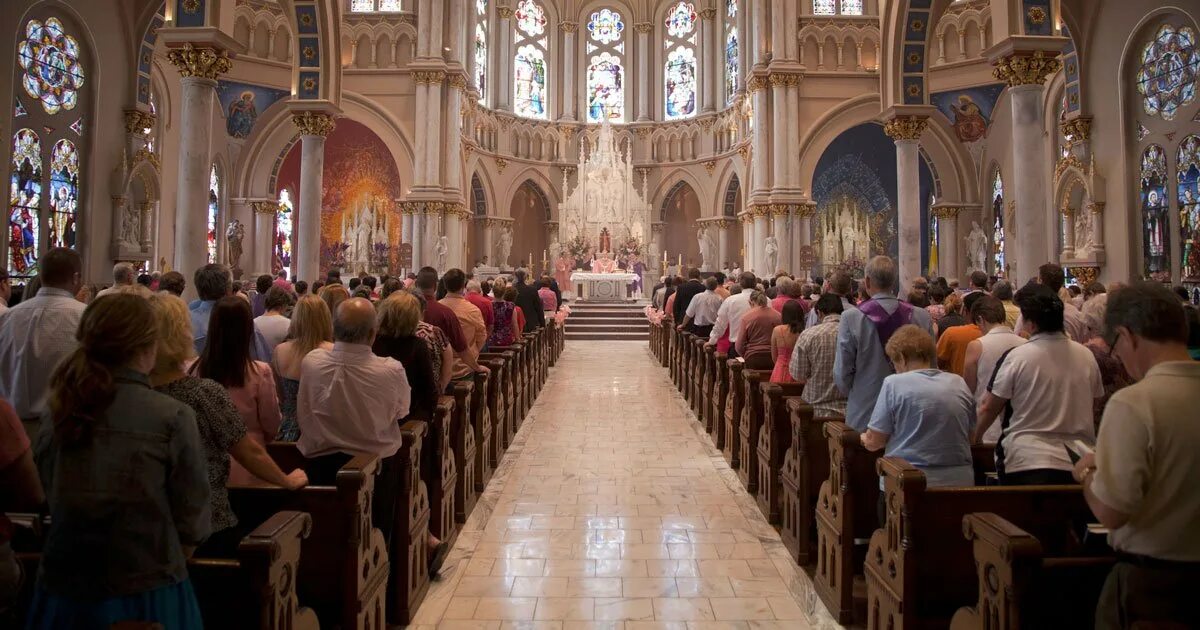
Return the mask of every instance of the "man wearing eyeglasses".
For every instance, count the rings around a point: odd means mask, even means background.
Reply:
[[[1142,620],[1163,623],[1162,627],[1200,627],[1200,609],[1193,600],[1194,585],[1200,580],[1200,493],[1195,485],[1200,476],[1200,428],[1200,362],[1192,361],[1187,348],[1188,324],[1182,305],[1164,285],[1144,281],[1110,293],[1105,317],[1106,341],[1136,383],[1114,393],[1104,410],[1095,454],[1085,454],[1074,467],[1074,476],[1083,486],[1085,498],[1099,521],[1110,530],[1109,540],[1118,557],[1101,594],[1096,613],[1096,628],[1127,628]]]
[[[1091,351],[1064,333],[1063,303],[1053,291],[1044,285],[1031,284],[1019,290],[1016,301],[1021,311],[1024,329],[1029,335],[1028,343],[1009,349],[1001,358],[988,384],[988,392],[978,406],[974,439],[977,443],[998,418],[1001,423],[1001,434],[996,447],[996,467],[1001,483],[1007,485],[1072,484],[1074,480],[1071,473],[1073,465],[1063,445],[1079,440],[1091,446],[1096,441],[1092,401],[1104,393],[1100,372]]]

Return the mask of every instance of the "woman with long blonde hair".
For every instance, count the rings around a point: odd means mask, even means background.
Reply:
[[[333,331],[332,314],[327,302],[321,297],[307,295],[298,300],[293,310],[287,340],[276,347],[272,357],[272,366],[279,383],[279,400],[282,418],[277,439],[283,441],[296,441],[299,437],[299,427],[296,419],[297,401],[302,361],[307,354],[316,348],[333,349]]]

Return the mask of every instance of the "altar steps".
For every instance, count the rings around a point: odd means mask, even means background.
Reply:
[[[648,323],[644,314],[644,304],[592,304],[573,302],[570,306],[572,313],[566,322],[565,335],[566,340],[635,341],[648,341]]]

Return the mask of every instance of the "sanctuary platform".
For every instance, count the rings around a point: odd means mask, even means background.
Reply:
[[[566,341],[589,340],[622,341],[648,341],[648,325],[643,310],[646,302],[597,304],[577,301],[570,303],[571,315],[566,321],[565,334]]]

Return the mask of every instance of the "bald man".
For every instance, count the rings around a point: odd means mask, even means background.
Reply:
[[[408,415],[411,391],[403,365],[391,358],[375,356],[371,349],[377,330],[375,308],[366,298],[352,298],[339,305],[334,322],[334,347],[329,350],[318,349],[309,353],[302,363],[297,418],[301,433],[297,446],[301,453],[309,458],[334,453],[371,453],[388,458],[399,449],[402,440],[399,421]]]

